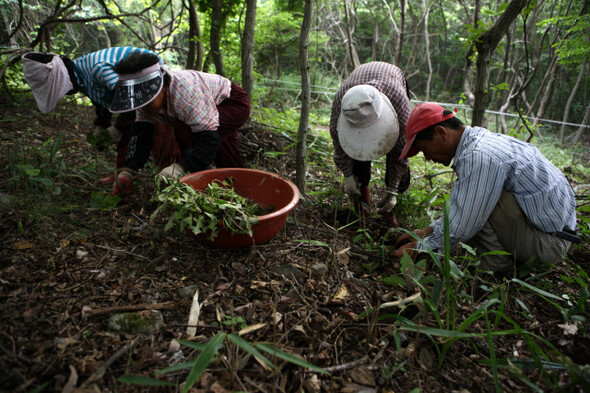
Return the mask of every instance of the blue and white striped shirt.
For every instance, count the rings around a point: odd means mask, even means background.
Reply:
[[[458,243],[467,241],[480,231],[496,206],[503,190],[512,193],[526,216],[535,227],[544,232],[551,233],[565,229],[576,229],[576,205],[573,191],[564,175],[532,145],[512,137],[491,132],[484,128],[467,126],[461,138],[453,162],[453,168],[457,175],[457,180],[453,186],[450,197],[449,224],[451,248]],[[431,225],[433,233],[424,239],[424,243],[433,250],[442,249],[444,226],[444,217],[442,216]],[[417,248],[425,251],[424,245],[419,242]]]
[[[74,60],[74,71],[79,85],[85,90],[84,92],[90,99],[93,103],[97,103],[106,108],[110,106],[113,95],[113,91],[118,79],[118,75],[114,70],[115,65],[135,51],[154,53],[148,50],[134,47],[111,47],[84,55]],[[160,65],[164,61],[160,58]]]

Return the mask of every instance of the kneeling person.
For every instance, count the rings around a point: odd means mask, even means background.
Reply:
[[[451,112],[434,103],[425,103],[416,106],[410,115],[406,128],[406,144],[400,157],[411,157],[421,151],[426,159],[448,166],[451,165],[458,176],[450,194],[449,227],[451,248],[460,242],[465,242],[476,248],[479,254],[497,250],[506,251],[511,255],[484,255],[481,259],[480,269],[498,272],[509,272],[525,263],[534,265],[554,264],[562,260],[571,245],[570,241],[563,239],[576,229],[576,205],[573,191],[564,175],[532,145],[512,137],[491,132],[485,128],[466,126]],[[401,257],[405,251],[415,260],[419,252],[429,249],[442,251],[443,246],[444,216],[426,228],[415,232],[423,241],[410,241],[402,246],[391,255]],[[398,241],[398,245],[412,238],[404,234]]]

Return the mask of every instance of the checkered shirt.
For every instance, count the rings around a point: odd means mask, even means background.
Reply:
[[[334,150],[334,161],[337,167],[342,171],[344,176],[352,176],[353,159],[347,155],[342,148],[338,138],[337,123],[340,115],[342,98],[351,87],[363,84],[371,85],[388,97],[397,114],[399,123],[399,135],[397,143],[387,156],[392,155],[394,159],[387,160],[385,184],[397,191],[400,181],[409,170],[409,159],[398,159],[406,142],[405,133],[405,127],[411,111],[407,88],[406,78],[401,70],[396,66],[383,62],[372,62],[361,65],[354,70],[340,87],[335,96],[332,106],[330,122],[330,133],[333,140]]]
[[[154,123],[176,119],[189,126],[193,132],[208,130],[217,130],[219,123],[219,113],[216,106],[231,95],[231,81],[219,75],[190,70],[181,70],[179,71],[170,71],[171,81],[166,92],[166,105],[165,114],[152,115],[140,108],[137,112],[137,121],[146,121]]]

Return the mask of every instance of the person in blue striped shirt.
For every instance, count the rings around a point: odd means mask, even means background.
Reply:
[[[451,248],[463,241],[475,248],[480,258],[481,270],[506,273],[515,271],[524,264],[528,266],[538,266],[555,264],[563,259],[571,244],[566,238],[575,240],[576,216],[576,205],[573,190],[562,172],[557,168],[532,145],[509,136],[491,132],[485,128],[466,126],[455,116],[455,112],[445,110],[442,106],[432,103],[424,103],[416,106],[411,113],[406,128],[406,144],[401,154],[402,158],[414,156],[419,152],[423,152],[424,158],[453,168],[457,177],[450,194],[449,227]],[[402,235],[396,243],[397,250],[391,256],[401,258],[405,252],[414,260],[427,249],[443,251],[444,219],[442,216],[426,228],[414,231],[422,241],[417,242],[407,234]],[[496,250],[508,252],[501,255],[484,254]]]
[[[87,54],[72,60],[66,56],[62,56],[52,53],[28,52],[22,56],[23,68],[24,75],[31,88],[36,101],[41,112],[48,113],[54,109],[58,101],[66,95],[71,95],[79,92],[87,96],[95,107],[96,117],[93,123],[92,134],[97,138],[109,140],[117,145],[118,153],[116,167],[119,168],[124,159],[129,137],[129,131],[135,119],[135,111],[119,115],[112,125],[112,114],[108,109],[111,103],[115,86],[118,80],[118,75],[115,71],[115,66],[134,52],[156,54],[146,49],[131,47],[111,47]],[[159,56],[160,64],[164,63]]]

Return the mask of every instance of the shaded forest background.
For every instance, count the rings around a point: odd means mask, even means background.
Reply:
[[[24,89],[17,56],[29,50],[50,51],[75,57],[110,46],[137,46],[157,51],[172,65],[217,73],[242,84],[251,95],[255,105],[266,107],[299,107],[301,98],[300,44],[304,14],[308,11],[310,24],[307,43],[312,117],[325,115],[329,110],[332,94],[341,82],[359,64],[374,60],[395,63],[406,73],[414,101],[430,100],[476,110],[465,115],[475,124],[486,125],[493,119],[495,131],[508,133],[515,123],[510,116],[483,115],[483,109],[526,117],[534,133],[556,132],[561,142],[578,143],[590,122],[588,55],[590,51],[588,0],[488,1],[340,0],[336,1],[286,0],[194,1],[182,0],[126,1],[72,1],[1,0],[0,56],[4,89]]]

